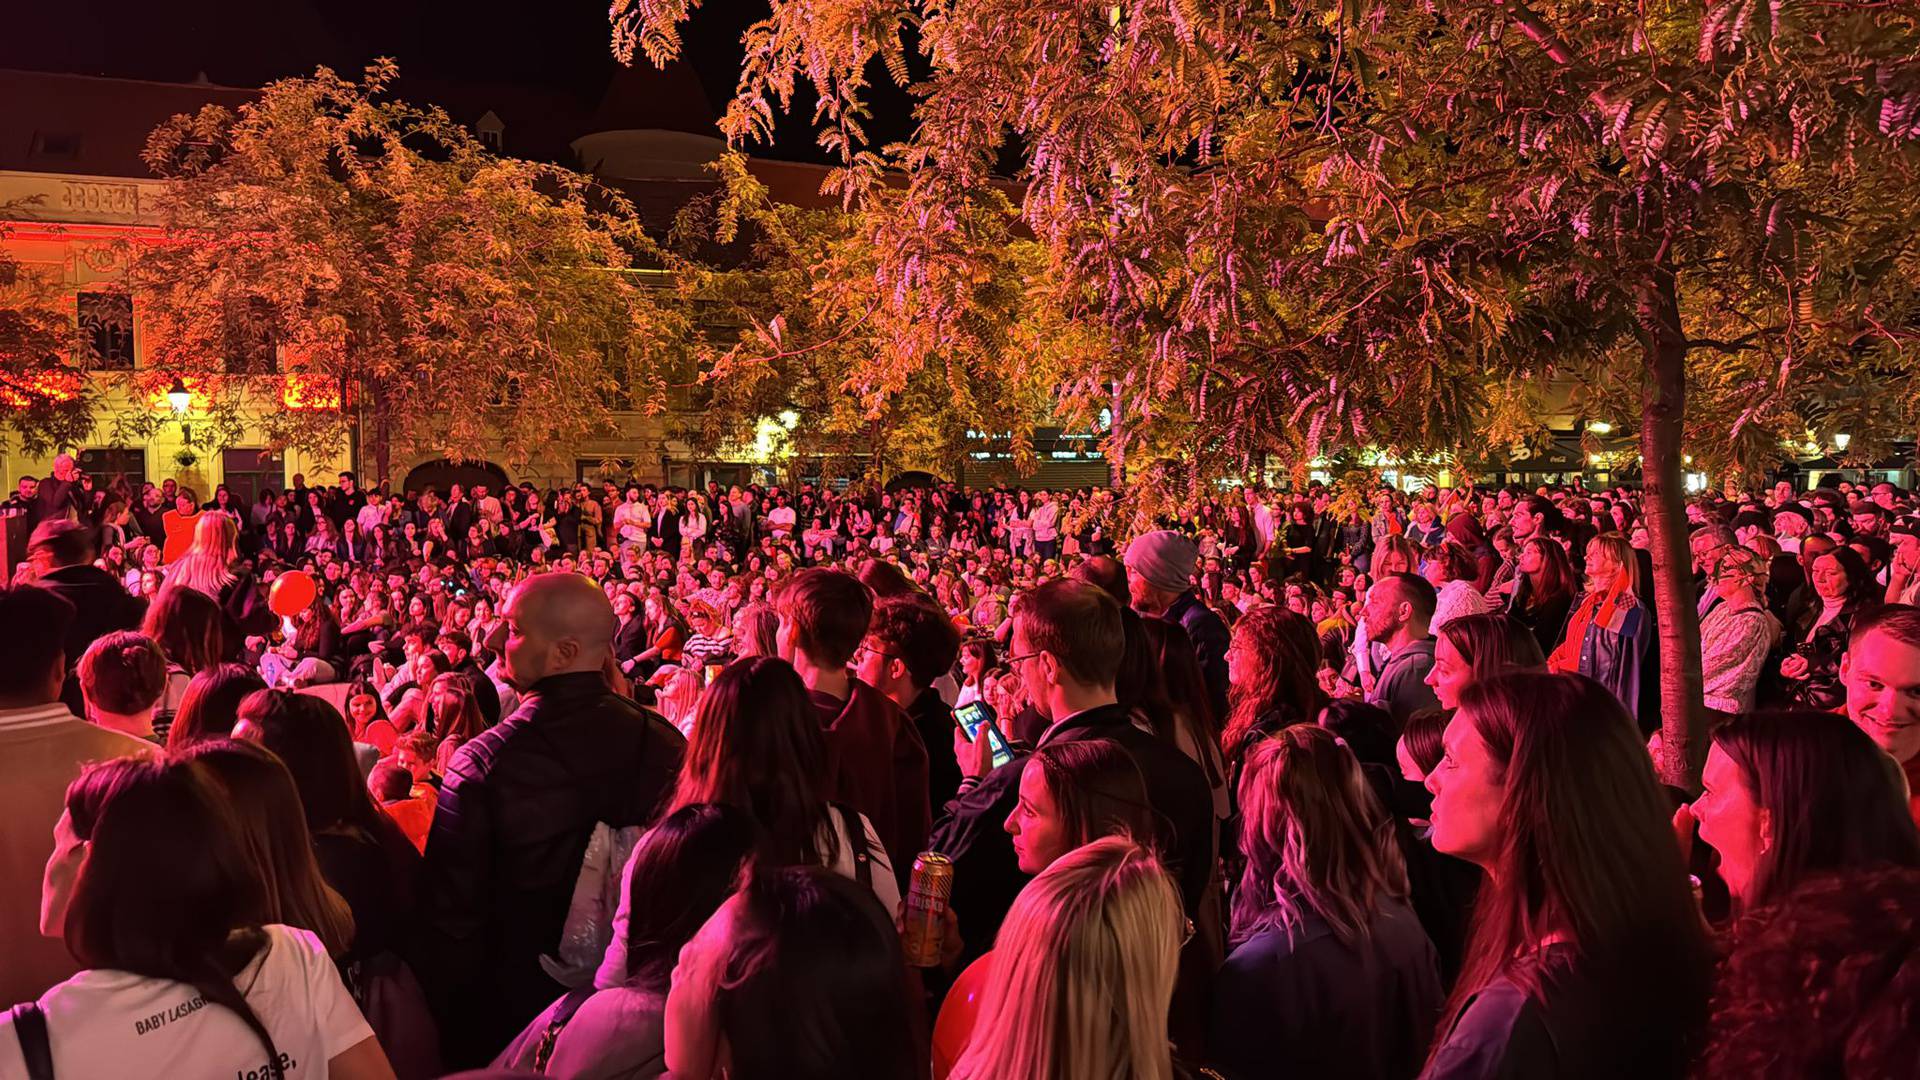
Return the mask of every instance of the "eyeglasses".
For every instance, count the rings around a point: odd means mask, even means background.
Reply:
[[[1004,662],[1009,667],[1022,662],[1036,658],[1044,653],[1044,651],[1036,651],[1031,653],[1007,658]]]
[[[856,655],[874,655],[884,659],[898,659],[899,657],[895,654],[890,654],[862,643],[856,651]]]

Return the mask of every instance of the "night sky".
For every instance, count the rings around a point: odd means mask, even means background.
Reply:
[[[11,6],[0,41],[0,67],[185,82],[203,73],[215,84],[251,87],[326,65],[351,73],[376,56],[391,56],[400,63],[403,95],[407,75],[456,82],[509,83],[578,95],[595,102],[615,70],[604,0],[277,0],[51,0]],[[717,115],[732,94],[741,54],[740,33],[765,10],[760,0],[706,0],[686,31],[685,63],[691,63]],[[796,104],[797,121],[785,121],[774,148],[753,150],[764,157],[823,161],[808,127],[811,100]],[[895,94],[882,104],[875,134],[895,139],[905,133],[905,99]]]

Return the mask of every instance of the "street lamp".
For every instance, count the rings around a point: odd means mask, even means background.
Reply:
[[[181,420],[181,429],[184,445],[192,446],[191,429],[185,419],[192,403],[192,395],[181,378],[176,377],[165,394],[174,415]]]
[[[1845,452],[1850,444],[1851,438],[1849,433],[1840,432],[1833,435],[1833,442],[1836,449],[1841,452]]]

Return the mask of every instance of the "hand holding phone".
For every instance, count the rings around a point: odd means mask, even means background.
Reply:
[[[955,723],[969,744],[977,745],[980,740],[980,732],[985,729],[990,756],[988,760],[989,768],[997,768],[1012,760],[1013,754],[1006,738],[995,725],[992,710],[983,703],[977,701],[961,707],[955,711]],[[962,757],[960,762],[963,772],[968,772],[969,762],[966,755]],[[982,775],[978,771],[969,775]]]

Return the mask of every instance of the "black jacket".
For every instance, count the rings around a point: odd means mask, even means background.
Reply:
[[[588,841],[597,821],[618,828],[649,823],[675,781],[686,747],[684,738],[660,716],[610,692],[598,672],[550,676],[531,687],[513,716],[462,745],[450,763],[426,848],[422,893],[422,925],[415,962],[441,1026],[449,1067],[483,1066],[531,1019],[564,991],[539,965],[540,955],[556,952]]]
[[[1223,619],[1201,601],[1195,591],[1189,590],[1180,595],[1160,617],[1166,621],[1179,624],[1187,633],[1207,687],[1212,715],[1222,717],[1227,715],[1228,676],[1225,656],[1229,641],[1230,632]]]
[[[146,601],[131,595],[113,575],[90,564],[81,564],[54,569],[40,578],[36,584],[63,597],[75,607],[76,617],[67,629],[64,644],[69,670],[76,665],[88,646],[101,637],[113,631],[138,629],[146,612]]]
[[[226,617],[226,629],[229,653],[236,652],[245,636],[270,634],[280,622],[259,586],[250,564],[238,561],[231,568],[235,576],[222,590],[217,600]]]
[[[929,763],[927,788],[932,806],[941,806],[954,798],[961,780],[960,768],[950,749],[956,724],[953,710],[935,690],[929,688],[921,693],[907,710],[926,748]]]
[[[616,659],[624,664],[646,650],[651,646],[644,617],[637,611],[625,622],[620,624],[616,631],[613,648]]]
[[[1212,873],[1216,854],[1211,791],[1201,767],[1173,745],[1134,725],[1121,705],[1094,708],[1055,724],[1039,739],[1039,746],[1104,738],[1120,743],[1139,766],[1153,807],[1167,823],[1171,834],[1163,839],[1163,856],[1180,886],[1187,912],[1195,911]],[[979,784],[948,802],[944,817],[936,824],[928,847],[949,856],[954,863],[952,902],[970,957],[990,947],[1012,901],[1029,878],[1020,872],[1004,823],[1016,804],[1024,755],[989,773]]]
[[[50,475],[39,482],[35,499],[27,507],[28,524],[29,530],[43,521],[72,517],[88,527],[93,524],[89,502],[80,485],[73,481],[63,481]]]
[[[79,564],[50,571],[38,580],[37,584],[67,600],[75,608],[75,617],[68,627],[63,644],[68,677],[61,698],[79,715],[84,715],[77,680],[73,674],[82,655],[93,642],[114,631],[139,629],[146,611],[147,602],[130,594],[113,575],[90,564]]]

